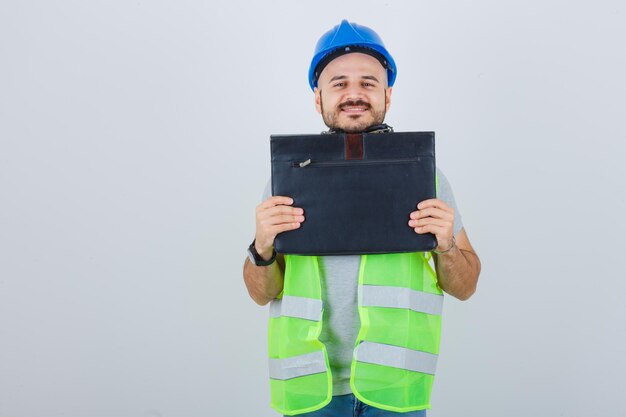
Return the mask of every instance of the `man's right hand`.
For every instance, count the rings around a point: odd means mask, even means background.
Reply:
[[[285,196],[272,196],[256,207],[256,224],[255,247],[257,252],[262,258],[267,260],[271,258],[273,251],[274,240],[279,233],[292,230],[299,228],[304,219],[304,212],[302,208],[292,207],[293,199]]]

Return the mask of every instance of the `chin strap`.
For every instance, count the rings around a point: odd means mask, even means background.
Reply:
[[[365,129],[362,133],[386,133],[394,131],[392,127],[384,123],[383,124],[379,124],[371,126]],[[323,134],[334,134],[345,133],[345,131],[341,129],[337,128],[332,128],[327,131],[320,132]]]

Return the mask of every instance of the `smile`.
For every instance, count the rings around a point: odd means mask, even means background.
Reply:
[[[368,110],[367,107],[357,106],[346,106],[341,109],[342,111],[347,113],[356,114],[364,112]]]

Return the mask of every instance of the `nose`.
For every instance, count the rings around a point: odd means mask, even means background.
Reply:
[[[355,101],[363,98],[363,91],[361,87],[358,83],[352,83],[346,91],[346,97],[345,95],[346,100],[348,100]]]

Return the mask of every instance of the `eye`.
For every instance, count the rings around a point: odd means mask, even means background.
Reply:
[[[341,87],[345,86],[345,82],[339,82],[335,84],[334,83],[333,87]]]

